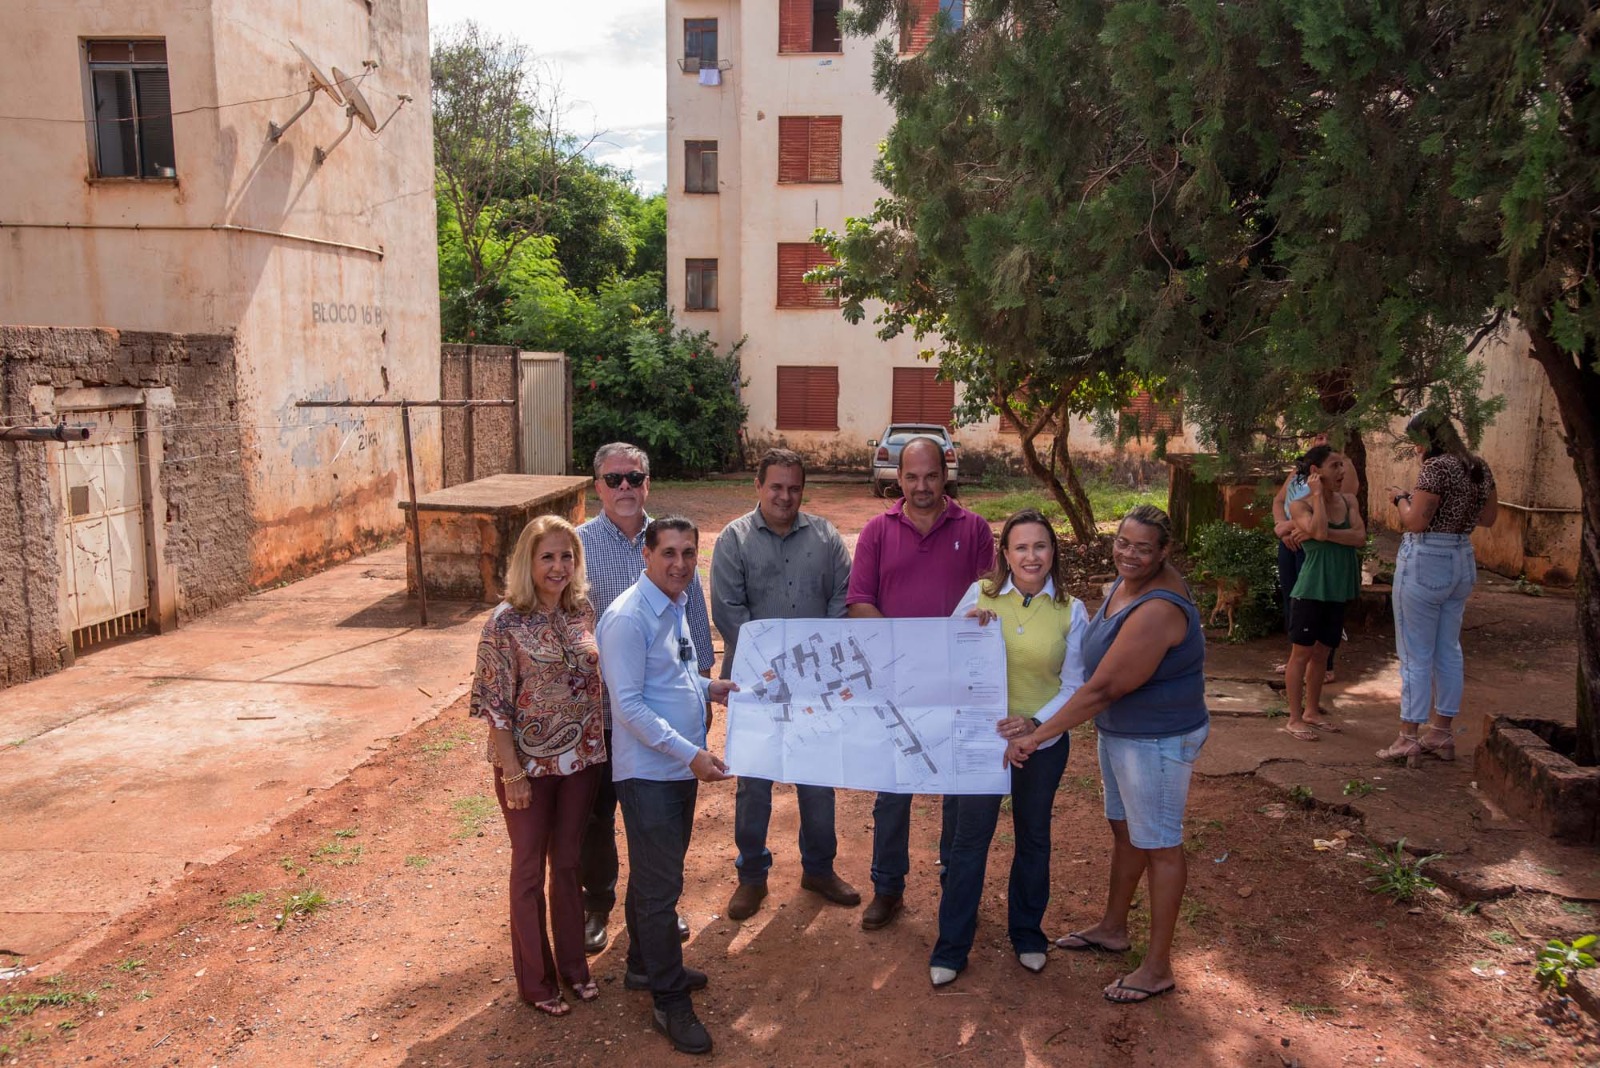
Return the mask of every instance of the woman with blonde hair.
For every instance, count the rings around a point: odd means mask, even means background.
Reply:
[[[489,761],[512,848],[510,879],[510,925],[515,973],[522,998],[547,1015],[562,1016],[571,1011],[560,990],[563,980],[581,1001],[594,1001],[600,993],[590,974],[584,947],[584,917],[578,873],[579,841],[602,776],[609,772],[602,730],[601,693],[594,613],[586,594],[582,544],[573,527],[559,516],[540,516],[523,528],[508,564],[505,600],[495,609],[483,628],[471,698],[471,715],[489,722]],[[549,925],[545,914],[545,873],[549,867]]]

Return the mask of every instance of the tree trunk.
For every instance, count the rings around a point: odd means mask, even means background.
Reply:
[[[1359,511],[1365,526],[1369,517],[1369,488],[1367,474],[1367,448],[1359,430],[1352,430],[1345,444],[1344,453],[1356,473],[1359,489],[1357,496]]]
[[[1062,510],[1079,542],[1087,545],[1096,534],[1093,516],[1064,445],[1056,445],[1053,456],[1058,454],[1067,478],[1074,488],[1077,500],[1039,455],[1035,441],[1040,433],[1055,422],[1059,413],[1063,427],[1067,418],[1066,405],[1070,390],[1063,385],[1059,399],[1025,424],[1004,394],[996,397],[996,405],[1002,416],[1019,434],[1021,451],[1027,471],[1048,489]],[[1058,441],[1064,435],[1058,430]]]
[[[1592,342],[1579,359],[1561,350],[1549,332],[1549,315],[1537,314],[1521,318],[1531,337],[1531,354],[1544,368],[1554,392],[1566,434],[1568,455],[1572,458],[1582,493],[1582,527],[1579,551],[1577,598],[1577,762],[1591,767],[1600,761],[1600,721],[1593,702],[1600,693],[1600,374],[1595,371],[1596,354]]]
[[[1058,467],[1066,490],[1076,507],[1077,514],[1081,516],[1091,539],[1097,531],[1092,503],[1084,490],[1069,452],[1069,441],[1071,413],[1064,405],[1056,417],[1058,425],[1053,443],[1053,469]]]

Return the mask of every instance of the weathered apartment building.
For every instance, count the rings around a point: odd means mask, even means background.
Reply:
[[[0,135],[9,169],[0,191],[0,429],[66,423],[95,426],[87,442],[0,442],[0,686],[59,668],[80,650],[111,636],[157,629],[365,548],[398,530],[403,479],[400,427],[392,412],[296,408],[301,399],[437,397],[440,363],[426,0],[320,0],[295,5],[222,0],[21,0],[6,7],[11,50],[0,70]],[[437,413],[415,415],[419,489],[438,485],[440,466]]]
[[[872,89],[872,42],[839,33],[840,0],[783,0],[754,4],[730,0],[667,0],[668,208],[668,297],[685,327],[708,330],[723,347],[747,336],[742,354],[748,439],[754,445],[781,442],[825,462],[861,465],[868,445],[892,421],[949,424],[957,392],[918,356],[921,346],[909,336],[881,342],[870,326],[847,324],[825,287],[805,284],[803,275],[826,258],[810,237],[817,227],[841,230],[847,217],[867,215],[884,191],[871,174],[880,142],[893,122],[892,108]],[[897,38],[902,54],[922,49],[931,37],[941,10],[957,25],[965,13],[962,0],[916,0],[913,22]],[[967,448],[1010,447],[998,418],[960,429],[958,437]],[[1084,420],[1072,428],[1075,451],[1105,452]],[[1151,410],[1147,397],[1139,413],[1145,425],[1181,430],[1168,414]]]

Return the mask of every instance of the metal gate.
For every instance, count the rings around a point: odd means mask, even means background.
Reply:
[[[519,359],[518,388],[520,415],[522,474],[564,475],[568,472],[572,451],[571,385],[566,354],[522,352]]]
[[[65,444],[60,450],[61,499],[65,507],[63,516],[65,595],[75,649],[81,650],[106,640],[146,629],[149,595],[144,522],[144,495],[141,483],[136,415],[132,409],[74,412],[74,417],[97,425],[91,441]]]

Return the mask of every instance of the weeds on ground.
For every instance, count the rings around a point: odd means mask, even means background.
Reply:
[[[145,966],[146,960],[129,957],[117,962],[115,966],[117,970],[130,973],[137,971]]]
[[[285,900],[276,918],[275,930],[282,931],[291,918],[308,918],[332,903],[319,888],[312,887],[290,894]]]
[[[264,893],[255,891],[250,891],[238,894],[226,900],[223,906],[232,912],[234,922],[242,924],[255,921],[257,908],[264,898]]]
[[[37,992],[7,994],[0,997],[0,1032],[9,1032],[16,1019],[29,1016],[41,1008],[54,1007],[69,1007],[81,1004],[91,1004],[98,999],[95,993],[79,993],[67,989],[61,976],[53,976],[45,981],[49,989]],[[24,1031],[10,1036],[17,1046],[24,1045],[37,1040],[31,1032]],[[14,1052],[16,1048],[9,1044],[0,1045],[0,1052]],[[57,1028],[70,1030],[69,1021],[65,1021]]]
[[[1301,807],[1307,809],[1313,807],[1315,799],[1313,791],[1307,786],[1296,784],[1288,791],[1290,800]]]
[[[1352,778],[1344,783],[1342,790],[1343,795],[1349,797],[1364,797],[1372,793],[1377,788],[1371,783],[1361,778]]]
[[[458,822],[458,829],[452,835],[456,838],[467,838],[476,835],[493,815],[497,807],[494,801],[482,795],[471,795],[454,800],[451,805],[451,810]]]
[[[1511,946],[1516,944],[1517,940],[1515,936],[1508,932],[1499,930],[1491,930],[1487,936],[1490,941],[1498,945],[1505,946]]]
[[[1535,977],[1542,991],[1547,990],[1552,986],[1559,990],[1566,990],[1573,972],[1595,968],[1596,962],[1591,952],[1597,941],[1596,934],[1589,934],[1575,939],[1569,944],[1559,939],[1551,939],[1539,953],[1534,963]]]
[[[282,856],[279,861],[279,865],[285,872],[297,877],[306,875],[306,868],[300,864],[293,858],[289,856]]]
[[[144,1002],[150,1000],[154,996],[146,989],[142,989],[132,997],[135,1002]]]
[[[312,854],[313,859],[321,859],[336,867],[348,866],[358,863],[363,855],[364,849],[362,845],[346,846],[343,841],[334,841],[318,847]]]
[[[1423,866],[1444,854],[1431,854],[1413,861],[1404,851],[1405,839],[1401,838],[1391,850],[1378,849],[1376,859],[1366,861],[1366,866],[1373,874],[1366,880],[1372,893],[1387,895],[1396,903],[1411,901],[1419,894],[1434,888],[1436,884],[1423,873]]]
[[[463,728],[458,728],[450,732],[442,732],[432,740],[424,743],[419,747],[424,754],[436,757],[449,753],[462,744],[471,741],[474,736],[473,733]]]
[[[1581,902],[1571,901],[1563,901],[1560,906],[1561,910],[1570,915],[1585,917],[1589,917],[1594,914],[1594,910],[1589,906]]]
[[[1338,1016],[1341,1010],[1334,1006],[1303,1003],[1288,1003],[1287,1008],[1309,1021],[1314,1021],[1319,1017]]]
[[[408,855],[405,859],[404,863],[408,867],[421,870],[432,863],[431,858],[421,855]]]

